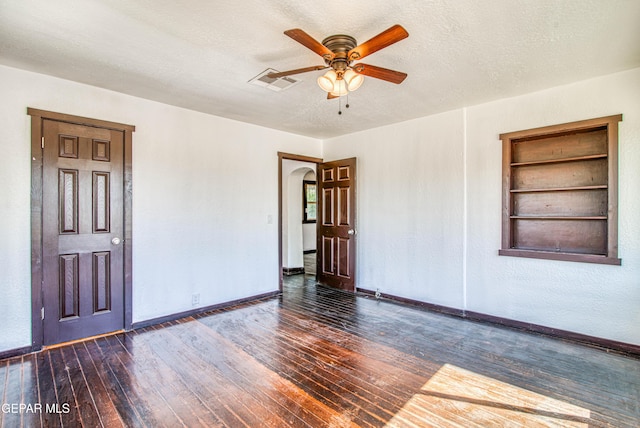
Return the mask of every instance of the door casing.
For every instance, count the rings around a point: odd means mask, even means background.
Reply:
[[[32,158],[31,179],[31,257],[32,319],[32,351],[40,350],[43,345],[43,322],[41,314],[43,303],[42,297],[43,289],[43,273],[42,269],[43,251],[43,232],[42,225],[43,201],[43,150],[42,146],[43,136],[43,120],[51,120],[79,125],[109,129],[120,131],[124,133],[124,168],[123,172],[124,238],[124,320],[125,330],[130,330],[132,323],[132,172],[132,134],[135,130],[135,126],[53,112],[28,107],[27,114],[31,116],[31,154]]]

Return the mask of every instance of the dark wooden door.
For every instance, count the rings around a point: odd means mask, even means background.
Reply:
[[[124,135],[122,131],[43,120],[43,211],[42,215],[43,281],[43,341],[48,345],[124,329],[124,244],[123,167]]]
[[[319,189],[318,207],[319,219],[317,238],[317,250],[318,258],[317,269],[318,281],[330,286],[350,291],[355,291],[356,245],[356,230],[355,226],[356,212],[356,157],[320,164],[318,177]]]

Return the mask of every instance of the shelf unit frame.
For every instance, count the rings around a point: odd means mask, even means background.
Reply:
[[[622,263],[618,256],[618,122],[622,121],[622,114],[501,134],[502,146],[502,243],[499,255],[533,258],[618,265]],[[547,248],[528,248],[518,245],[516,221],[525,222],[529,220],[543,222],[566,222],[575,226],[579,222],[606,222],[606,248],[592,251],[583,249],[576,251],[559,248],[555,250]],[[523,215],[515,213],[515,199],[521,194],[552,194],[556,192],[583,192],[606,191],[606,215]],[[515,176],[523,168],[532,167],[542,169],[549,167],[548,175],[553,177],[553,165],[575,162],[606,162],[606,183],[585,184],[577,185],[535,186],[518,188]],[[555,144],[554,139],[560,139],[564,137],[602,131],[606,132],[606,153],[589,153],[582,155],[562,157],[561,150],[545,159],[522,161],[514,158],[516,152],[514,148],[515,144],[535,144],[541,142],[550,146],[561,148],[561,141]],[[544,230],[540,228],[536,233],[545,234]]]

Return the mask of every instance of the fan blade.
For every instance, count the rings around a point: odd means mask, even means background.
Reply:
[[[366,64],[359,63],[351,67],[355,72],[364,75],[398,84],[402,83],[407,76],[406,73]]]
[[[327,60],[330,60],[334,58],[335,54],[330,50],[301,29],[292,29],[284,32],[284,34],[303,45],[309,49],[313,51]]]
[[[352,49],[348,53],[349,60],[356,60],[361,59],[373,53],[399,41],[409,36],[407,31],[400,25],[394,25],[376,36]]]
[[[265,75],[270,78],[278,78],[291,75],[297,74],[329,68],[328,66],[313,66],[309,67],[297,69],[282,72],[272,73]]]

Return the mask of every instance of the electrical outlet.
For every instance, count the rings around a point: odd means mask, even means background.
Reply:
[[[198,293],[192,295],[192,306],[195,306],[199,305],[200,301],[200,294]]]

